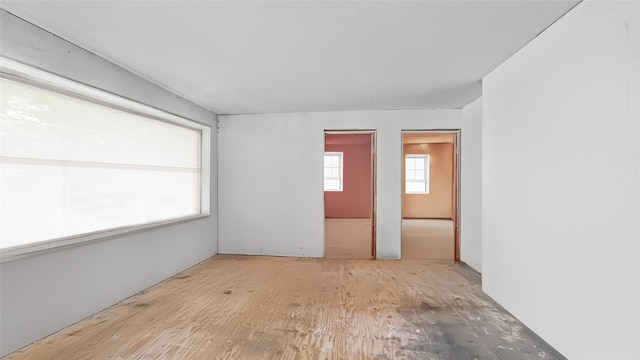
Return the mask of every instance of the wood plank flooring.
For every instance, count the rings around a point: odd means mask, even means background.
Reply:
[[[370,259],[373,257],[372,222],[372,218],[325,218],[325,258],[351,258]]]
[[[441,260],[454,260],[455,256],[455,251],[454,228],[452,220],[429,219],[402,219],[402,259]]]
[[[479,275],[460,263],[428,263],[417,261],[308,259],[219,255],[135,296],[10,355],[6,359],[60,359],[71,360],[94,359],[396,359],[558,359],[563,358],[511,316],[502,310],[479,290]]]

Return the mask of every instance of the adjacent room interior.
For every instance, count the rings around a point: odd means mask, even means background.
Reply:
[[[0,1],[0,356],[10,359],[524,359],[638,359],[640,354],[640,1],[18,1]]]
[[[375,133],[358,131],[346,132],[336,132],[326,131],[325,135],[324,176],[325,245],[325,258],[359,258],[370,259],[375,256],[374,205],[374,184],[375,154],[374,141]]]
[[[458,207],[456,194],[458,187],[456,144],[457,133],[427,132],[413,132],[403,132],[402,144],[403,148],[402,227],[402,260],[458,260],[456,237]]]

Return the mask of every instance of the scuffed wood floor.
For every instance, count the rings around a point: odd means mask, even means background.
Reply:
[[[479,276],[463,264],[408,261],[307,259],[219,255],[133,297],[8,356],[7,359],[268,359],[555,359],[563,358],[516,320],[498,307],[480,291]]]

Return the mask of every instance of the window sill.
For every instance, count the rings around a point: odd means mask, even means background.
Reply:
[[[35,243],[15,246],[4,249],[0,249],[0,263],[8,262],[28,257],[47,253],[63,249],[87,244],[104,240],[115,237],[167,226],[207,218],[211,214],[199,214],[186,217],[179,218],[138,225],[126,226],[93,232],[47,240]]]

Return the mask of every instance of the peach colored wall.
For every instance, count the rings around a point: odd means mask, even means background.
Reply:
[[[434,218],[453,219],[453,144],[447,143],[437,143],[433,144],[403,145],[403,154],[430,154],[430,189],[429,194],[404,194],[404,160],[402,173],[403,181],[403,218]]]
[[[339,151],[343,152],[343,169],[344,173],[343,182],[343,192],[330,191],[324,192],[325,204],[325,217],[330,218],[369,218],[371,215],[372,195],[371,184],[372,180],[371,167],[371,135],[327,135],[325,151]],[[332,141],[331,136],[351,137],[359,143],[355,144],[328,144]],[[368,137],[365,142],[355,137],[361,137],[364,136]]]

